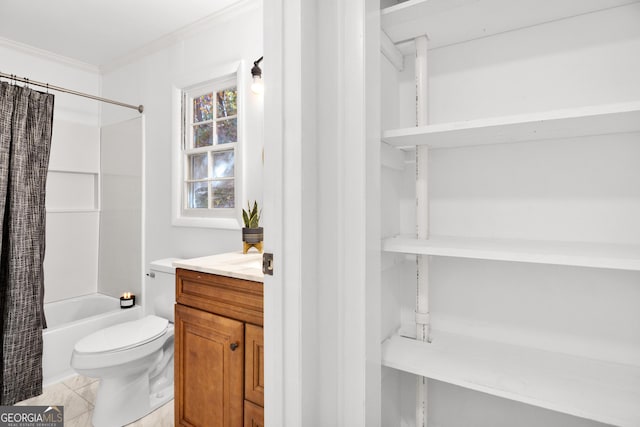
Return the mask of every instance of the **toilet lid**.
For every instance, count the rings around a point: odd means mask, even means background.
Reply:
[[[122,323],[102,329],[87,336],[78,341],[74,347],[75,351],[82,353],[93,353],[119,351],[138,346],[151,341],[164,334],[168,326],[168,320],[156,316],[150,315],[141,319]]]

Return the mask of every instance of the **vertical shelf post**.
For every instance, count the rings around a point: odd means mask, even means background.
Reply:
[[[429,239],[428,159],[429,155],[428,146],[416,146],[416,223],[417,239]],[[429,286],[429,259],[427,255],[417,255],[417,276],[416,309],[415,317],[416,321],[416,340],[430,342],[430,335],[429,302],[428,298]],[[427,62],[428,40],[426,36],[420,36],[415,39],[416,50],[415,71],[416,95],[416,126],[423,126],[428,124],[428,73]],[[417,377],[416,397],[416,427],[427,427],[427,378],[421,376]]]

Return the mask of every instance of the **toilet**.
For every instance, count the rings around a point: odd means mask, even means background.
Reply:
[[[102,329],[83,338],[76,343],[71,357],[71,367],[80,374],[100,379],[92,421],[94,427],[105,427],[122,426],[141,418],[172,399],[174,395],[174,361],[174,333],[175,269],[171,263],[177,259],[173,258],[151,262],[143,298],[143,303],[146,315],[140,319],[119,324]]]

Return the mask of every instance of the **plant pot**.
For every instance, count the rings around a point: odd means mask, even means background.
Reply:
[[[262,253],[263,231],[263,227],[254,228],[250,228],[242,227],[243,253],[246,254],[251,247],[255,247],[258,251],[258,252]]]
[[[254,228],[250,228],[242,227],[242,238],[243,242],[250,243],[248,244],[258,243],[263,241],[263,227]]]

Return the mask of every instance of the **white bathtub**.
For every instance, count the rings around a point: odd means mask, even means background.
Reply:
[[[49,327],[43,331],[43,382],[45,386],[59,381],[75,374],[70,365],[70,361],[73,348],[77,341],[87,335],[102,328],[119,323],[140,318],[142,314],[141,306],[137,306],[127,309],[119,309],[119,299],[100,294],[94,294],[45,304],[45,313]]]

